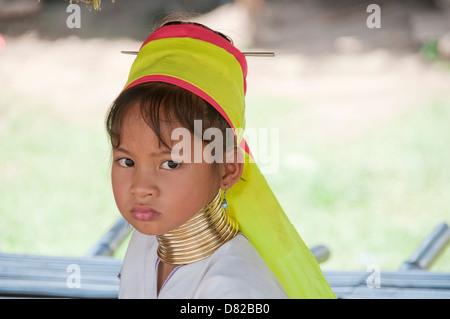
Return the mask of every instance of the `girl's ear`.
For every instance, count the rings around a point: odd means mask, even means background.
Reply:
[[[243,171],[244,165],[244,157],[240,148],[236,147],[231,150],[227,152],[225,162],[220,164],[221,166],[220,172],[221,176],[220,186],[223,190],[228,189],[236,183],[241,177]]]

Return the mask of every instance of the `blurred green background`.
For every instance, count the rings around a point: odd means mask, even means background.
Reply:
[[[103,0],[102,11],[90,12],[82,6],[82,28],[77,30],[67,28],[65,24],[67,3],[44,1],[31,14],[15,16],[5,10],[11,1],[1,0],[0,31],[7,45],[0,48],[0,252],[83,256],[118,218],[109,180],[110,151],[103,123],[107,109],[125,82],[133,57],[120,54],[120,50],[136,50],[160,17],[179,10],[207,13],[198,19],[236,38],[237,46],[248,49],[276,51],[275,59],[249,58],[249,87],[246,110],[249,128],[279,128],[279,168],[276,173],[267,175],[267,179],[293,223],[309,246],[326,245],[332,251],[329,260],[320,265],[325,269],[365,269],[368,264],[378,264],[382,270],[396,270],[406,261],[438,223],[450,221],[450,74],[448,61],[441,57],[437,43],[442,27],[433,29],[437,37],[423,37],[415,21],[436,20],[433,16],[448,12],[448,7],[432,7],[420,2],[382,3],[382,27],[378,30],[366,28],[365,1],[343,1],[339,6],[330,1],[263,1],[205,3],[180,1],[156,2],[143,8],[142,2],[117,0],[115,5]],[[450,271],[450,248],[431,267],[438,271]],[[126,241],[115,255],[120,259],[125,251]]]

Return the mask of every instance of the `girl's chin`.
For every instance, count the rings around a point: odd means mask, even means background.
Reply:
[[[142,225],[145,223],[130,223],[133,228],[142,234],[146,235],[150,235],[154,236],[161,235],[165,234],[167,232],[163,232],[160,230],[158,230],[153,227],[149,227],[149,225]]]

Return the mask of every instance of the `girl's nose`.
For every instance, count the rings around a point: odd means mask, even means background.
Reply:
[[[151,174],[142,172],[137,169],[133,177],[133,182],[131,188],[131,193],[136,196],[140,198],[145,198],[149,196],[153,197],[157,197],[159,193],[158,187],[156,185],[156,180]]]

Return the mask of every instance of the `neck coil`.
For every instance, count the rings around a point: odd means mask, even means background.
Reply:
[[[227,214],[222,206],[223,195],[221,189],[210,203],[192,217],[189,221],[177,228],[163,235],[156,236],[157,240],[159,244],[157,252],[159,258],[164,262],[176,265],[190,264],[206,258],[213,254],[217,249],[236,235],[238,231],[238,223]]]

